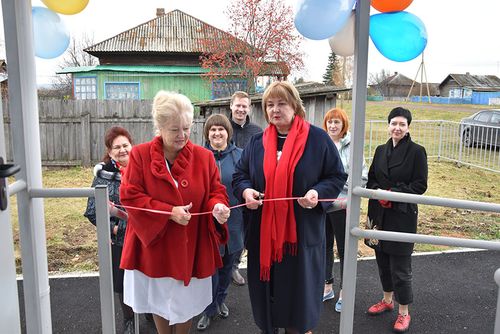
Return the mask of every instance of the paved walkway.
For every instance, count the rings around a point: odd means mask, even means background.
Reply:
[[[500,252],[488,251],[473,251],[420,256],[415,256],[413,261],[415,301],[410,310],[413,318],[410,333],[451,333],[484,334],[493,333],[498,293],[498,288],[494,280],[494,273],[500,266]],[[99,304],[98,277],[50,278],[53,333],[101,333]],[[354,333],[365,334],[378,333],[391,333],[392,326],[396,313],[386,314],[376,317],[371,317],[366,314],[367,307],[381,298],[381,291],[375,261],[371,260],[358,261],[358,274],[354,320]],[[227,302],[230,312],[229,318],[215,320],[205,334],[251,334],[260,332],[253,322],[250,306],[247,286],[241,287],[231,286]],[[335,299],[325,303],[319,326],[314,330],[314,334],[338,333],[340,315],[334,311]],[[154,326],[141,317],[141,333],[155,333]],[[117,332],[121,334],[122,324],[120,309],[116,304],[117,318]],[[24,308],[20,307],[24,334]],[[335,263],[335,273],[338,273],[338,263]],[[192,333],[198,333],[193,325]],[[22,284],[19,285],[22,297]]]

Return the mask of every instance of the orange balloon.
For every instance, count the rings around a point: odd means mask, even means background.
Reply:
[[[384,13],[387,12],[393,12],[405,10],[412,2],[414,0],[371,0],[371,3],[372,7],[379,11]]]

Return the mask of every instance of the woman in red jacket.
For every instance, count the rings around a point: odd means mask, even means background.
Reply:
[[[122,258],[121,267],[125,269],[124,288],[124,301],[137,313],[153,313],[158,333],[188,333],[193,317],[199,314],[212,302],[211,277],[222,264],[218,246],[227,242],[227,228],[225,224],[230,214],[225,188],[221,183],[212,152],[191,143],[189,138],[193,115],[193,107],[188,98],[181,94],[159,91],[153,101],[152,116],[157,136],[150,142],[135,146],[131,153],[128,168],[120,190],[122,204],[128,207],[129,218]],[[134,209],[130,207],[162,211],[168,214]],[[208,214],[195,215],[190,212]]]

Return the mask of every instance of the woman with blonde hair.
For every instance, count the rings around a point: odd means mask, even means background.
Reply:
[[[122,204],[128,207],[129,219],[129,229],[126,235],[121,265],[125,270],[124,287],[124,300],[137,313],[152,313],[159,333],[188,334],[191,326],[192,318],[200,313],[212,302],[211,277],[222,264],[219,247],[227,242],[227,228],[225,224],[230,214],[226,191],[220,180],[219,173],[212,153],[204,148],[193,144],[189,139],[193,116],[193,107],[188,98],[181,94],[159,91],[153,101],[152,116],[157,136],[152,141],[135,146],[131,152],[128,169],[120,190]],[[210,214],[193,215],[190,212]]]

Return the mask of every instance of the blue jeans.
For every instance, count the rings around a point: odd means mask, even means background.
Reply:
[[[204,312],[207,315],[211,317],[216,315],[218,312],[218,307],[224,302],[226,297],[228,293],[228,289],[231,282],[232,273],[232,269],[235,259],[239,252],[228,254],[227,246],[225,249],[225,254],[222,259],[223,261],[223,267],[217,270],[212,277],[212,303],[208,305]]]

